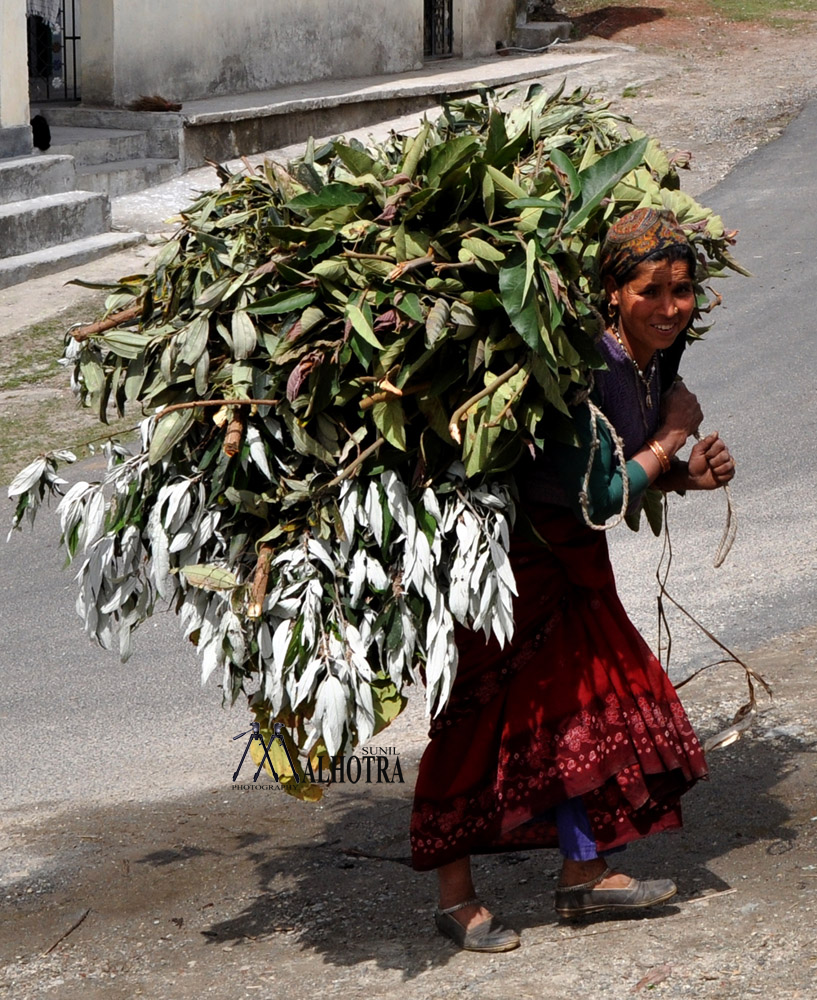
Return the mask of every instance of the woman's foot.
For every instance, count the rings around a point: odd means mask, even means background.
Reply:
[[[476,899],[471,873],[469,858],[464,858],[438,869],[440,905],[435,914],[435,923],[440,931],[465,950],[496,952],[510,950],[519,946],[520,940],[515,931],[506,927]]]
[[[676,894],[677,888],[670,879],[638,880],[608,868],[604,859],[595,859],[590,862],[573,862],[566,860],[555,896],[555,909],[560,916],[572,918],[604,910],[632,911],[663,903]],[[584,881],[578,881],[585,875]]]
[[[568,859],[564,860],[560,878],[558,888],[577,886],[598,879],[594,886],[600,888],[627,888],[631,880],[630,877],[620,872],[610,869],[603,858],[597,858],[587,861],[575,861]]]
[[[519,936],[512,929],[505,926],[476,901],[472,899],[446,908],[438,908],[435,914],[435,923],[440,932],[453,941],[464,950],[486,952],[501,952],[515,949],[520,943]],[[458,915],[474,911],[470,917],[458,919]],[[487,918],[483,918],[481,914],[487,914]]]

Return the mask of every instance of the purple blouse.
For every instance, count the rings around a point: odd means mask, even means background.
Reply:
[[[606,332],[596,346],[608,369],[594,372],[594,400],[616,429],[624,444],[625,458],[629,459],[653,436],[660,426],[660,395],[661,391],[658,354],[654,355],[644,374],[645,384],[639,376],[630,357],[612,334]],[[546,446],[544,453],[540,453],[526,468],[526,475],[521,478],[521,493],[526,502],[555,504],[569,507],[571,503]]]

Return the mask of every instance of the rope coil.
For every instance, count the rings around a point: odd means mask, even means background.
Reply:
[[[610,420],[593,401],[586,397],[586,402],[591,414],[591,441],[587,467],[583,479],[579,497],[583,518],[587,526],[596,531],[608,531],[619,525],[624,519],[629,505],[630,485],[626,465],[623,441]],[[593,521],[590,515],[590,506],[588,493],[593,464],[600,444],[598,433],[598,425],[599,419],[605,424],[611,436],[617,460],[621,468],[622,482],[622,508],[610,524],[599,524]]]

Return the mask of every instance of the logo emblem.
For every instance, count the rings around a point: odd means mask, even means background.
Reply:
[[[265,743],[264,739],[260,732],[260,726],[259,722],[253,722],[250,729],[231,738],[235,741],[249,734],[246,746],[232,780],[236,782],[237,778],[251,745],[254,740],[259,740],[263,749],[263,755],[253,779],[256,783],[266,760],[276,783],[280,780],[269,755],[269,749],[272,745],[273,741],[277,739],[283,748],[291,768],[295,783],[299,783],[299,778],[288,748],[283,736],[284,728],[282,723],[276,722],[270,735],[269,742]]]

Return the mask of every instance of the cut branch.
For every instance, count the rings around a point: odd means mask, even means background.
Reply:
[[[348,478],[368,457],[379,449],[385,442],[384,437],[379,437],[374,443],[365,449],[336,477],[323,486],[321,490],[326,490],[340,484],[344,480]]]
[[[223,446],[224,453],[230,457],[236,455],[240,449],[245,427],[245,420],[244,409],[237,406],[228,424]]]
[[[77,327],[69,332],[76,341],[81,342],[121,325],[127,324],[139,318],[143,310],[143,305],[140,300],[134,305],[118,312],[105,319],[97,321],[91,324]]]
[[[453,414],[449,423],[449,432],[457,444],[462,444],[462,439],[458,424],[472,406],[492,393],[516,374],[522,367],[521,363],[516,363],[504,373],[496,378],[491,384],[465,401]]]
[[[171,405],[153,415],[155,420],[161,419],[170,413],[178,410],[204,407],[245,406],[267,406],[278,405],[279,399],[256,399],[252,398],[236,399],[224,399],[214,399],[190,401]]]
[[[258,558],[254,572],[250,593],[250,600],[247,610],[248,618],[256,619],[260,618],[264,599],[266,595],[270,571],[270,566],[274,548],[268,543],[262,543],[259,549]]]

